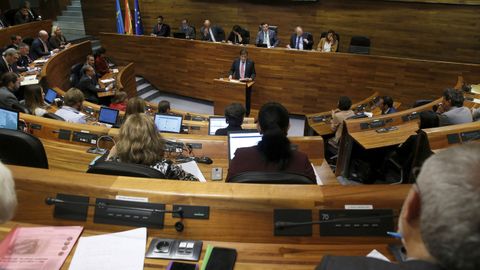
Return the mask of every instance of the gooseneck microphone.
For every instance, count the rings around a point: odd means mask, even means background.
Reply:
[[[363,217],[342,218],[327,220],[323,220],[307,222],[294,222],[282,221],[278,221],[274,223],[275,229],[280,229],[294,227],[305,226],[310,225],[323,224],[341,222],[355,222],[367,220],[381,219],[388,218],[396,218],[400,216],[396,215],[391,214],[393,215],[362,216]]]
[[[153,209],[138,207],[111,205],[107,203],[103,202],[93,203],[89,203],[70,201],[58,199],[57,198],[47,197],[44,202],[48,205],[55,205],[59,204],[85,206],[90,207],[107,208],[127,210],[132,210],[149,212],[154,213],[169,213],[176,214],[180,215],[180,219],[183,219],[183,215],[184,211],[181,207],[175,210],[165,210]],[[180,220],[174,224],[176,231],[181,232],[184,230],[184,225]]]

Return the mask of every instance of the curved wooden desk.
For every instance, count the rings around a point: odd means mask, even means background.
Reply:
[[[479,121],[475,122],[448,126],[421,130],[426,134],[430,148],[433,151],[442,149],[459,144],[467,143],[467,142],[480,140],[480,122]]]
[[[300,115],[322,111],[328,111],[341,95],[349,96],[353,100],[361,100],[375,91],[391,96],[397,101],[403,104],[412,104],[415,100],[438,97],[439,91],[456,79],[462,73],[467,80],[472,81],[480,76],[480,65],[377,56],[338,53],[334,54],[324,54],[316,52],[248,47],[249,57],[255,61],[257,74],[256,81],[252,94],[252,108],[257,109],[266,101],[277,101],[285,105],[291,113]],[[213,79],[223,77],[227,74],[233,60],[238,57],[241,47],[227,44],[144,36],[132,36],[104,33],[99,36],[103,46],[107,49],[108,53],[118,64],[124,65],[133,61],[136,65],[136,72],[147,79],[158,88],[176,94],[207,100],[212,100]]]
[[[11,35],[18,35],[22,37],[22,39],[28,37],[34,38],[38,37],[39,30],[44,30],[50,32],[52,28],[52,20],[44,20],[42,21],[37,21],[25,24],[17,25],[6,28],[0,29],[0,47],[2,48],[6,46],[11,44],[10,39]]]

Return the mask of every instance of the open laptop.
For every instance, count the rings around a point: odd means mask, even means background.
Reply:
[[[174,32],[173,35],[174,38],[182,39],[186,39],[186,34],[182,32]]]
[[[98,122],[108,124],[114,126],[112,125],[116,125],[119,113],[119,110],[109,108],[105,107],[101,107],[100,110],[98,120]]]
[[[215,135],[216,131],[219,129],[226,128],[228,125],[225,117],[209,117],[209,135]]]
[[[54,90],[50,89],[48,89],[45,95],[44,99],[47,104],[52,105],[52,104],[57,96],[57,94]]]
[[[163,114],[156,114],[155,117],[155,124],[157,128],[160,132],[173,133],[179,133],[181,132],[182,122],[182,116],[171,115]]]
[[[9,110],[0,108],[0,128],[6,129],[17,130],[18,130],[19,118],[19,113],[14,111]]]
[[[257,145],[260,140],[261,142],[262,136],[260,133],[256,132],[246,131],[238,131],[234,132],[229,132],[228,135],[228,147],[229,151],[228,156],[230,162],[234,157],[235,156],[235,152],[238,148],[242,148],[249,147]]]

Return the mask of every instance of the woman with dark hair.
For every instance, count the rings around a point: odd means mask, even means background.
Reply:
[[[322,38],[321,39],[318,45],[317,50],[321,52],[336,52],[338,47],[338,43],[337,39],[336,34],[333,30],[329,30],[327,33],[326,37]]]
[[[238,25],[234,25],[227,39],[228,43],[235,44],[245,44],[243,45],[249,44],[250,40],[250,32],[244,29]]]
[[[225,118],[228,125],[226,128],[223,128],[216,130],[215,135],[220,136],[224,136],[228,135],[228,132],[235,131],[241,131],[246,111],[243,105],[239,103],[233,103],[231,104],[225,108]]]
[[[287,137],[287,133],[290,126],[288,110],[280,104],[272,102],[263,105],[259,112],[258,121],[258,128],[263,135],[262,139],[257,146],[236,149],[235,156],[230,164],[227,178],[227,182],[232,182],[231,178],[239,174],[246,172],[284,172],[302,175],[311,180],[312,184],[316,184],[316,178],[311,163],[306,154],[292,149],[291,143]]]
[[[101,48],[99,48],[95,54],[95,66],[94,68],[97,73],[99,77],[101,77],[110,72],[109,66],[108,62],[106,58],[106,48],[105,50],[102,46]]]
[[[26,87],[25,86],[24,99],[25,103],[25,107],[28,108],[31,114],[37,116],[42,116],[48,112],[45,108],[44,95],[43,89],[38,85],[31,85]]]

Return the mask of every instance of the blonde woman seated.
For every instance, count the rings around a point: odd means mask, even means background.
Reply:
[[[336,52],[338,47],[338,43],[336,35],[334,31],[333,30],[329,30],[327,33],[326,37],[322,38],[319,43],[317,49],[318,51],[323,52]]]
[[[107,158],[107,161],[121,162],[139,164],[145,165],[157,170],[163,174],[165,179],[175,179],[180,180],[199,181],[196,177],[182,170],[180,166],[173,164],[173,162],[164,158],[164,143],[162,138],[157,130],[152,118],[143,113],[129,115],[120,129],[119,134],[119,138],[116,144],[111,150]]]

